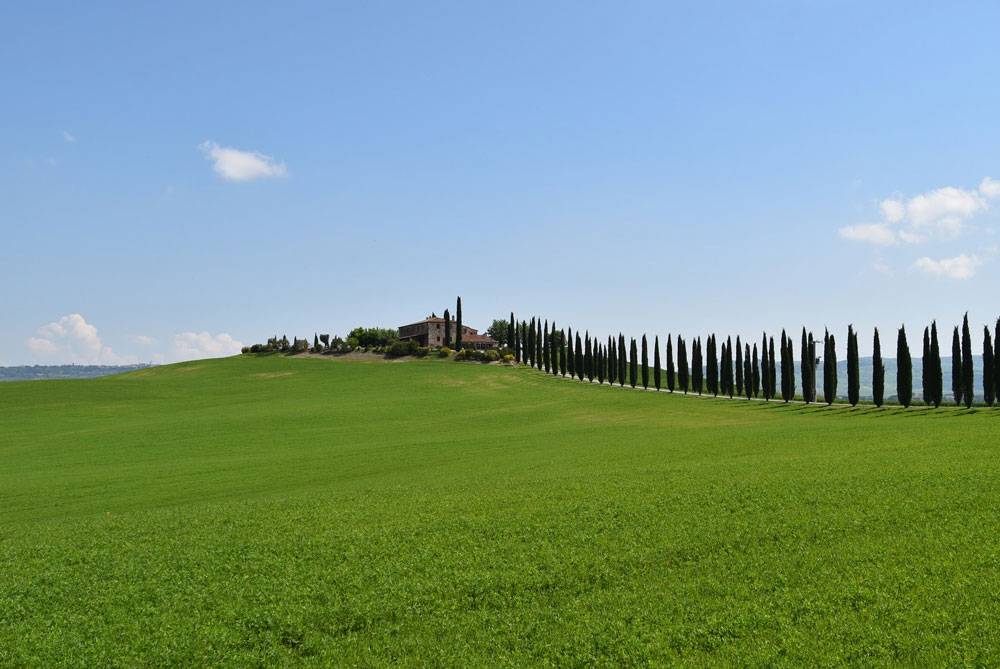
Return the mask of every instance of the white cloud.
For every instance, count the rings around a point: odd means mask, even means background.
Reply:
[[[200,333],[188,332],[175,335],[172,346],[173,358],[178,361],[227,356],[239,354],[243,346],[242,342],[233,339],[231,335],[224,333],[212,336],[208,331]]]
[[[61,134],[64,140],[69,143],[72,143],[76,141],[76,139],[73,135],[66,131],[62,129]]]
[[[985,177],[979,186],[979,190],[986,198],[995,198],[1000,196],[1000,182],[989,177]]]
[[[206,154],[206,158],[213,161],[213,168],[223,179],[237,181],[245,181],[263,177],[287,176],[287,170],[284,162],[276,163],[273,157],[257,152],[247,151],[241,151],[233,148],[221,147],[216,143],[211,141],[205,141],[197,148]]]
[[[946,258],[936,261],[928,257],[922,257],[911,266],[925,273],[933,274],[940,277],[962,280],[972,278],[975,273],[975,268],[983,264],[977,256],[969,256],[965,254],[952,258]]]
[[[136,343],[141,344],[147,346],[152,346],[158,344],[157,340],[151,337],[143,335],[138,335],[132,338]]]
[[[894,273],[890,267],[882,262],[876,261],[871,264],[873,270],[874,269],[877,272],[886,276],[893,276]]]
[[[137,361],[134,357],[117,355],[111,348],[103,345],[96,327],[89,323],[79,314],[70,314],[40,328],[38,332],[39,336],[28,339],[25,344],[29,350],[40,356],[56,359],[60,362],[69,362],[81,364],[122,364]]]
[[[842,238],[857,241],[864,241],[879,245],[895,245],[899,243],[895,233],[886,223],[875,223],[873,224],[861,224],[849,226],[840,229],[839,233]]]
[[[986,176],[975,191],[950,186],[932,190],[905,200],[899,196],[883,200],[879,204],[883,219],[880,223],[852,225],[840,228],[839,233],[842,238],[880,245],[890,245],[900,243],[916,244],[932,240],[952,239],[964,233],[968,220],[989,209],[989,200],[1000,197],[1000,182]]]

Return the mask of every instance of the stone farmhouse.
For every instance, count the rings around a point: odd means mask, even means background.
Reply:
[[[416,341],[419,346],[440,347],[445,346],[445,320],[433,314],[431,316],[418,322],[398,327],[400,341]],[[488,336],[479,334],[477,330],[463,325],[462,330],[462,343],[464,348],[484,350],[498,348],[498,342]],[[456,321],[452,319],[451,328],[453,341],[457,335],[456,326]]]

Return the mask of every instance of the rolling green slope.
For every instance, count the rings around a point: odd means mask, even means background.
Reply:
[[[774,405],[673,396],[574,383],[529,370],[431,360],[392,362],[263,357],[193,362],[100,379],[0,384],[0,666],[87,666],[404,664],[416,666],[690,664],[994,664],[1000,657],[1000,519],[999,410],[943,411]]]

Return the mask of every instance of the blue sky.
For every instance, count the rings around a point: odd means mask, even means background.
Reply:
[[[830,327],[844,344],[847,323],[859,327],[865,354],[873,325],[889,332],[905,322],[913,341],[933,317],[948,331],[967,309],[974,327],[996,320],[1000,89],[996,84],[1000,6],[992,3],[792,2],[749,3],[388,3],[7,3],[0,11],[3,103],[0,107],[0,363],[177,360],[224,353],[275,334],[345,333],[357,324],[395,326],[450,307],[461,293],[466,323],[483,328],[496,316],[537,314],[598,334],[744,334]]]

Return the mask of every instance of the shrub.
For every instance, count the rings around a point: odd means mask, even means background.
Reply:
[[[397,341],[390,346],[384,349],[385,353],[387,357],[399,357],[409,355],[420,355],[420,357],[423,357],[429,349],[425,349],[425,352],[421,355],[418,353],[419,347],[416,341],[412,341],[401,342]]]
[[[359,345],[358,339],[354,337],[349,337],[346,342],[347,350],[349,351],[353,351],[357,349]]]
[[[415,351],[414,355],[419,358],[426,357],[430,351],[430,347],[420,347],[418,346]]]
[[[500,355],[495,349],[490,349],[480,352],[481,356],[479,359],[486,363],[494,362],[500,360]]]
[[[515,358],[515,356],[511,354],[505,354],[502,359],[505,364],[510,364],[514,362]]]
[[[438,352],[438,358],[446,358],[450,356],[453,352],[451,349],[446,346],[440,348]]]
[[[247,354],[251,352],[251,347],[248,347],[244,346],[243,348],[242,346],[241,353],[243,354]]]

